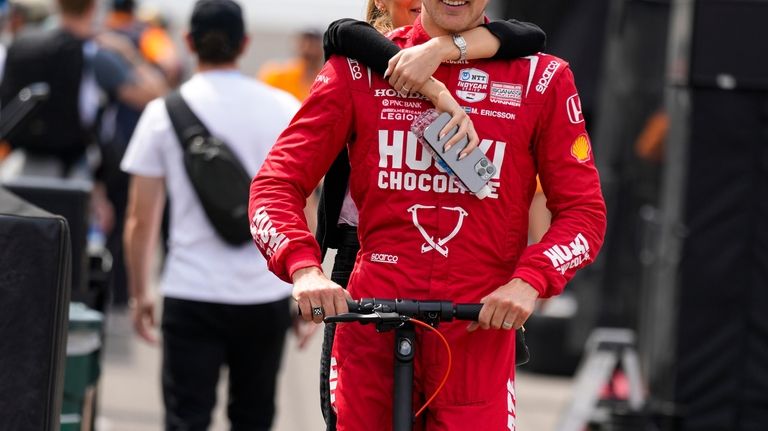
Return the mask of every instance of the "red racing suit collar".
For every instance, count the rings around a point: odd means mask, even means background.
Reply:
[[[421,16],[419,16],[414,22],[412,26],[408,26],[402,27],[391,32],[388,36],[396,43],[406,48],[413,46],[420,45],[428,41],[432,38],[423,27]],[[486,23],[490,22],[488,17],[484,15],[484,22]]]

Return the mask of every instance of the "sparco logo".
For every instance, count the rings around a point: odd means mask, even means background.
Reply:
[[[380,253],[372,253],[369,261],[374,262],[382,263],[397,264],[399,259],[398,256]]]
[[[348,62],[351,74],[352,74],[353,80],[358,80],[362,78],[362,72],[359,64],[357,60],[347,58]]]
[[[554,268],[563,275],[569,269],[578,267],[582,264],[590,260],[590,248],[588,242],[580,232],[568,246],[556,245],[542,253],[550,259]]]
[[[539,93],[544,94],[548,87],[553,77],[555,72],[559,69],[560,63],[553,60],[549,64],[545,70],[537,84],[536,89]]]

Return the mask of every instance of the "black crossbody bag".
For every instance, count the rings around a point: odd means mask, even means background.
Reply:
[[[165,97],[167,111],[176,134],[182,147],[184,167],[209,221],[222,240],[231,245],[236,246],[242,245],[251,239],[248,216],[248,202],[251,178],[232,149],[223,141],[213,136],[184,100],[178,89]]]

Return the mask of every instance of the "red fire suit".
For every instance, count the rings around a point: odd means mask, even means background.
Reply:
[[[434,76],[446,84],[470,115],[481,139],[480,147],[499,170],[491,181],[493,195],[482,200],[463,190],[455,179],[442,172],[408,129],[414,118],[432,105],[418,93],[402,96],[355,59],[332,57],[317,77],[311,93],[287,130],[282,134],[252,184],[250,200],[251,231],[271,270],[287,282],[298,268],[320,265],[320,251],[301,212],[308,197],[344,145],[348,146],[351,168],[350,193],[360,213],[358,233],[361,246],[348,288],[352,297],[444,299],[456,302],[476,302],[513,278],[522,278],[546,297],[558,294],[577,269],[593,261],[602,243],[606,221],[604,204],[574,80],[567,62],[547,54],[510,61],[485,60],[442,64]],[[514,331],[466,331],[466,321],[439,326],[454,348],[454,366],[447,384],[417,427],[436,430],[515,429],[514,382]],[[331,389],[339,430],[391,430],[392,334],[377,334],[371,326],[338,325],[332,358]],[[445,351],[432,334],[420,332],[415,367],[415,403],[432,394],[446,367]],[[528,211],[539,174],[553,217],[551,228],[539,244],[527,245]],[[402,48],[422,43],[430,38],[418,22],[410,30],[395,32],[393,38]]]

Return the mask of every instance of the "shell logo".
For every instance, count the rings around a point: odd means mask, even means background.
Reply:
[[[588,137],[584,134],[580,134],[574,141],[571,147],[571,155],[580,163],[584,163],[591,160],[591,149]]]

